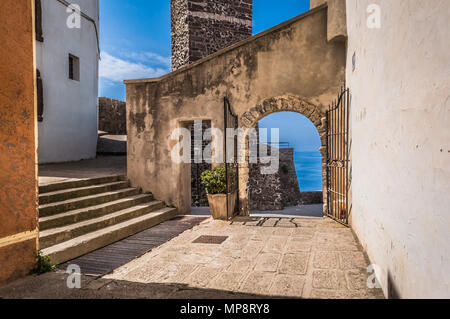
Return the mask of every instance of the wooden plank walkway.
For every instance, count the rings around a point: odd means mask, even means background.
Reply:
[[[187,216],[180,216],[162,223],[149,229],[107,246],[82,256],[58,266],[58,269],[65,271],[69,265],[73,264],[78,265],[81,269],[82,274],[86,275],[101,276],[105,275],[111,272],[115,269],[141,256],[155,248],[176,237],[185,231],[194,227],[207,219],[207,217]]]

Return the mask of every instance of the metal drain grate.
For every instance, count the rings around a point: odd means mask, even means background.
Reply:
[[[200,244],[216,244],[220,245],[221,244],[226,240],[228,239],[228,236],[201,236],[199,237],[193,241],[193,243]]]

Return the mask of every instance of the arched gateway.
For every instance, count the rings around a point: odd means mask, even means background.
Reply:
[[[178,208],[180,214],[191,212],[191,164],[172,162],[171,157],[172,148],[179,142],[171,139],[172,133],[177,129],[190,127],[195,120],[207,121],[212,129],[224,129],[224,97],[228,97],[234,114],[238,116],[239,127],[254,128],[258,121],[269,114],[284,111],[300,112],[313,122],[321,136],[323,147],[326,142],[325,112],[335,98],[345,80],[346,50],[345,42],[329,35],[328,21],[333,12],[325,5],[309,11],[280,25],[217,52],[187,66],[156,79],[125,80],[127,94],[127,174],[132,186],[141,188],[145,192],[152,192],[154,197]],[[248,177],[248,164],[242,164],[239,171],[239,191],[241,202],[241,214],[247,214],[246,184]]]
[[[322,156],[322,175],[324,207],[324,215],[326,212],[327,195],[326,188],[326,120],[325,114],[320,108],[297,96],[293,95],[284,95],[266,99],[260,104],[243,113],[239,118],[239,127],[245,129],[255,128],[260,120],[271,114],[279,112],[296,112],[301,114],[308,118],[315,126],[320,134],[322,146],[320,149]],[[246,189],[247,182],[249,179],[249,164],[248,161],[239,165],[240,215],[249,215],[248,203],[249,201]]]

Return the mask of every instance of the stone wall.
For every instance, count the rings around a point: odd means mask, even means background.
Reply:
[[[249,164],[249,190],[250,210],[258,210],[262,211],[271,210],[282,210],[286,207],[302,205],[319,204],[323,204],[323,195],[321,191],[315,192],[301,192],[296,171],[294,160],[294,153],[292,148],[279,149],[280,158],[279,169],[277,173],[269,175],[265,175],[261,174],[261,168],[265,164]]]
[[[283,210],[285,206],[284,203],[284,199],[282,191],[282,185],[279,171],[274,174],[263,175],[260,171],[262,164],[250,164],[249,167],[249,206],[250,210],[257,210],[261,211],[272,210]]]
[[[126,135],[126,102],[121,101],[108,98],[104,97],[99,97],[99,123],[98,127],[100,131],[104,131],[110,134],[115,135]]]
[[[300,194],[300,198],[299,205],[306,205],[321,204],[325,203],[323,201],[323,192],[321,191],[309,191],[307,192],[301,192]]]
[[[176,70],[185,65],[189,64],[189,26],[187,22],[188,16],[188,0],[171,0],[171,36],[172,58],[172,69]]]
[[[172,62],[173,70],[176,70],[242,40],[246,39],[252,35],[252,0],[171,0],[172,40]]]
[[[294,149],[290,148],[280,149],[280,165],[279,169],[280,173],[281,188],[283,196],[283,203],[285,207],[290,206],[295,206],[300,204],[300,188],[296,172],[294,161]]]

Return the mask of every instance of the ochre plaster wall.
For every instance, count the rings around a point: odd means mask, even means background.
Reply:
[[[0,284],[28,274],[34,265],[37,246],[37,182],[36,149],[36,130],[35,87],[34,46],[33,0],[1,0],[0,5],[0,67],[0,211]]]

